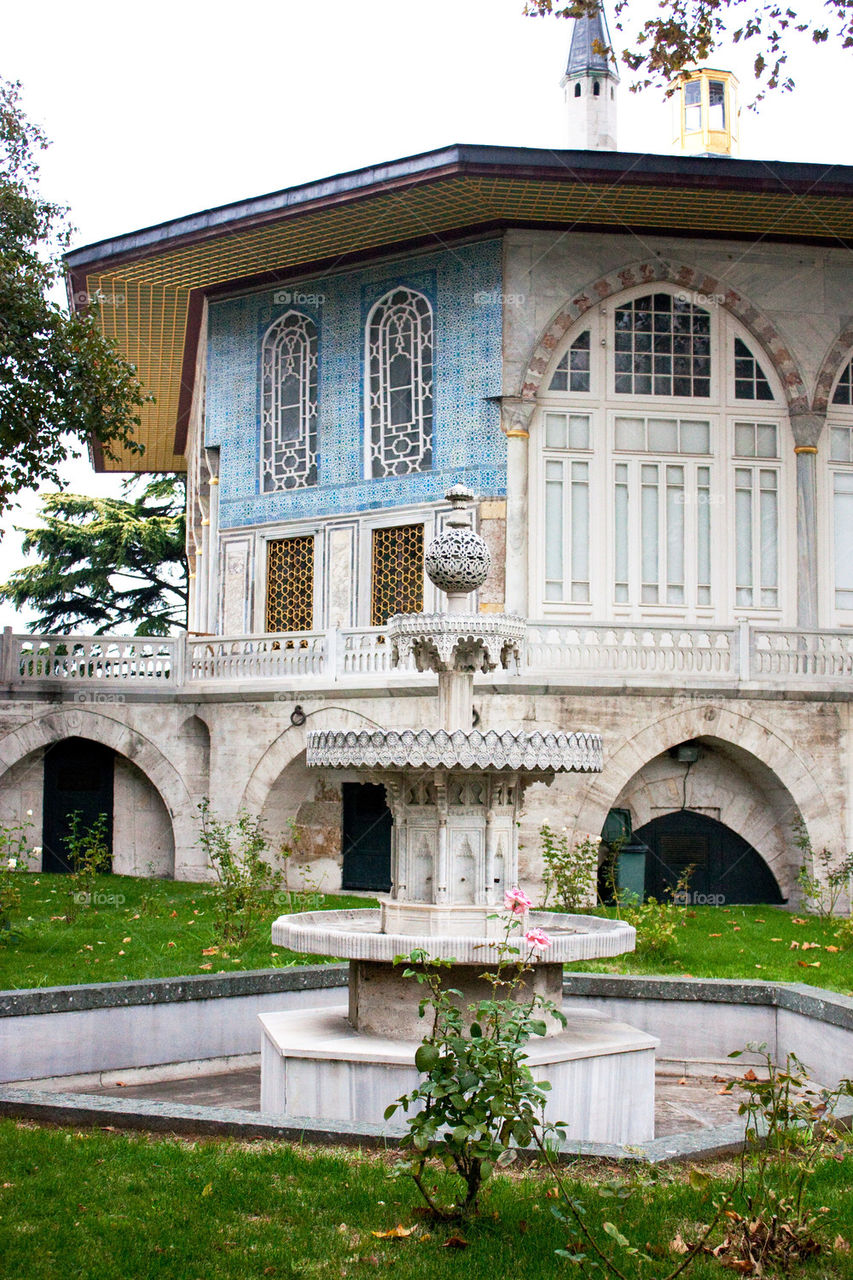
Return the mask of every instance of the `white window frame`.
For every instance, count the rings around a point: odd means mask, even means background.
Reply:
[[[837,603],[836,588],[835,503],[835,477],[840,474],[853,478],[853,462],[836,461],[832,457],[832,428],[848,429],[851,433],[851,445],[853,445],[853,405],[837,405],[833,403],[837,383],[852,359],[849,353],[840,365],[829,401],[826,423],[818,444],[817,489],[820,518],[818,533],[820,543],[827,552],[818,558],[819,566],[826,566],[820,591],[823,616],[827,618],[830,626],[842,629],[853,628],[853,608],[844,608]]]
[[[661,622],[681,620],[686,624],[731,625],[742,616],[766,623],[794,622],[796,554],[796,477],[785,393],[769,354],[734,316],[709,300],[703,306],[711,315],[711,394],[708,398],[618,394],[614,393],[614,312],[622,303],[647,294],[682,292],[672,285],[639,285],[585,312],[555,349],[542,381],[530,435],[530,513],[529,563],[531,615],[542,617]],[[642,459],[648,463],[687,467],[695,487],[684,510],[698,497],[697,467],[710,466],[709,506],[711,549],[711,591],[708,605],[698,594],[698,521],[685,520],[685,604],[643,601],[632,594],[627,603],[615,600],[615,460]],[[566,456],[589,458],[590,538],[590,603],[568,600],[548,601],[545,586],[545,461],[553,455],[545,446],[545,414],[552,412],[588,414],[591,420],[591,454],[570,451]],[[778,459],[752,459],[742,464],[778,467],[778,606],[737,606],[735,597],[734,484],[735,467],[734,434],[736,421],[768,422],[777,427]],[[615,417],[633,416],[707,420],[712,424],[710,454],[624,453],[615,451]],[[550,381],[562,357],[585,328],[590,328],[591,386],[590,392],[550,391]],[[774,401],[734,399],[734,338],[741,338],[755,357],[773,390]],[[640,550],[629,541],[635,560]]]

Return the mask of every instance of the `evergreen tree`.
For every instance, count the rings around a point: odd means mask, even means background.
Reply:
[[[122,498],[95,498],[78,494],[52,493],[42,497],[41,526],[22,531],[24,553],[35,551],[41,559],[14,572],[8,582],[0,588],[0,597],[20,609],[25,606],[41,612],[29,625],[29,631],[53,634],[80,630],[95,634],[132,629],[136,635],[163,635],[186,626],[187,593],[185,535],[185,483],[175,475],[125,481]]]

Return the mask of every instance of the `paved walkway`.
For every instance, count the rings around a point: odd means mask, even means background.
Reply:
[[[737,1118],[737,1109],[742,1096],[735,1088],[730,1094],[719,1092],[725,1087],[721,1081],[705,1077],[687,1077],[680,1081],[671,1076],[658,1076],[656,1081],[655,1136],[660,1137],[721,1126]],[[181,1078],[132,1086],[88,1087],[79,1091],[97,1095],[118,1097],[128,1100],[135,1098],[166,1102],[170,1101],[206,1106],[230,1107],[259,1111],[260,1071],[258,1067],[218,1074]]]

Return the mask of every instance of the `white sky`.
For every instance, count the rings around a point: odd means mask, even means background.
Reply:
[[[103,0],[42,0],[37,6],[7,5],[3,14],[0,75],[23,82],[25,108],[54,142],[42,162],[44,192],[70,206],[77,246],[216,205],[456,142],[563,148],[566,135],[560,82],[572,26],[563,20],[523,18],[523,0],[315,0],[243,0],[238,6],[188,0],[150,0],[144,7]],[[791,67],[798,89],[766,99],[758,115],[742,112],[741,157],[853,163],[849,124],[853,102],[853,51],[801,43]],[[619,149],[668,153],[671,149],[671,109],[659,92],[629,95],[622,78]],[[19,539],[11,525],[30,523],[37,503],[31,494],[7,521],[0,549],[0,582],[21,562]],[[98,477],[81,461],[68,467],[69,486],[78,491],[115,492],[116,477]],[[743,102],[751,98],[751,55],[732,47],[712,59],[741,76]],[[23,631],[26,619],[0,604],[0,623]],[[631,0],[639,17],[653,13],[654,0]],[[820,14],[820,0],[801,0],[800,11]],[[612,29],[617,48],[625,41]]]

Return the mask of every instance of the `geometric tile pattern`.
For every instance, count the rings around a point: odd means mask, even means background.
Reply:
[[[505,492],[506,449],[498,405],[486,399],[501,394],[502,326],[500,241],[490,240],[429,254],[411,254],[396,261],[209,303],[206,403],[206,444],[220,447],[220,526],[224,529],[440,500],[451,483],[464,482],[481,495],[502,496]],[[431,471],[365,480],[365,327],[372,306],[397,286],[423,293],[432,307],[434,327],[433,454]],[[261,387],[262,338],[273,322],[287,311],[297,311],[312,320],[318,329],[318,484],[288,491],[260,493]]]

